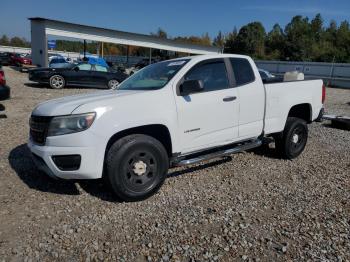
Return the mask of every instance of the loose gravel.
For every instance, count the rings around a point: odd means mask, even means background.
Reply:
[[[328,123],[314,123],[309,126],[310,136],[306,149],[300,157],[292,161],[281,160],[275,154],[272,146],[189,167],[170,170],[168,178],[158,194],[144,201],[133,203],[119,203],[100,181],[87,181],[73,182],[52,180],[35,168],[25,144],[28,137],[28,119],[31,111],[37,103],[57,97],[95,91],[90,89],[67,88],[62,90],[52,90],[29,82],[26,75],[5,66],[5,73],[12,92],[12,99],[4,102],[7,118],[0,120],[0,261],[180,261],[230,261],[234,260],[251,261],[350,261],[350,131],[332,128]],[[327,89],[327,112],[350,115],[350,89]]]

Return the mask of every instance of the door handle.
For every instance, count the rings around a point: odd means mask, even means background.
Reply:
[[[235,96],[230,96],[223,98],[224,103],[225,102],[228,102],[236,100],[238,98]]]

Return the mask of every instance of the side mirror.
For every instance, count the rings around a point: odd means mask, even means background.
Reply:
[[[183,82],[180,87],[180,94],[183,96],[190,95],[188,94],[200,92],[204,90],[204,85],[202,80],[187,80]]]
[[[77,72],[78,70],[79,72],[79,67],[74,67],[73,70]]]

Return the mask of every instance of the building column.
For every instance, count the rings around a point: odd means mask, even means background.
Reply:
[[[38,66],[41,67],[47,67],[48,65],[48,50],[47,37],[45,29],[45,21],[37,20],[31,20],[31,55],[33,64]]]

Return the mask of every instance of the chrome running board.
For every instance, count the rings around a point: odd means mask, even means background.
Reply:
[[[262,140],[258,139],[255,140],[247,141],[243,143],[234,144],[232,148],[231,148],[220,150],[205,154],[201,155],[199,155],[199,153],[194,154],[197,155],[191,159],[191,155],[185,156],[179,156],[174,159],[173,158],[172,165],[174,167],[183,166],[187,165],[194,164],[211,159],[226,156],[232,154],[238,153],[244,151],[258,147],[262,145]]]

